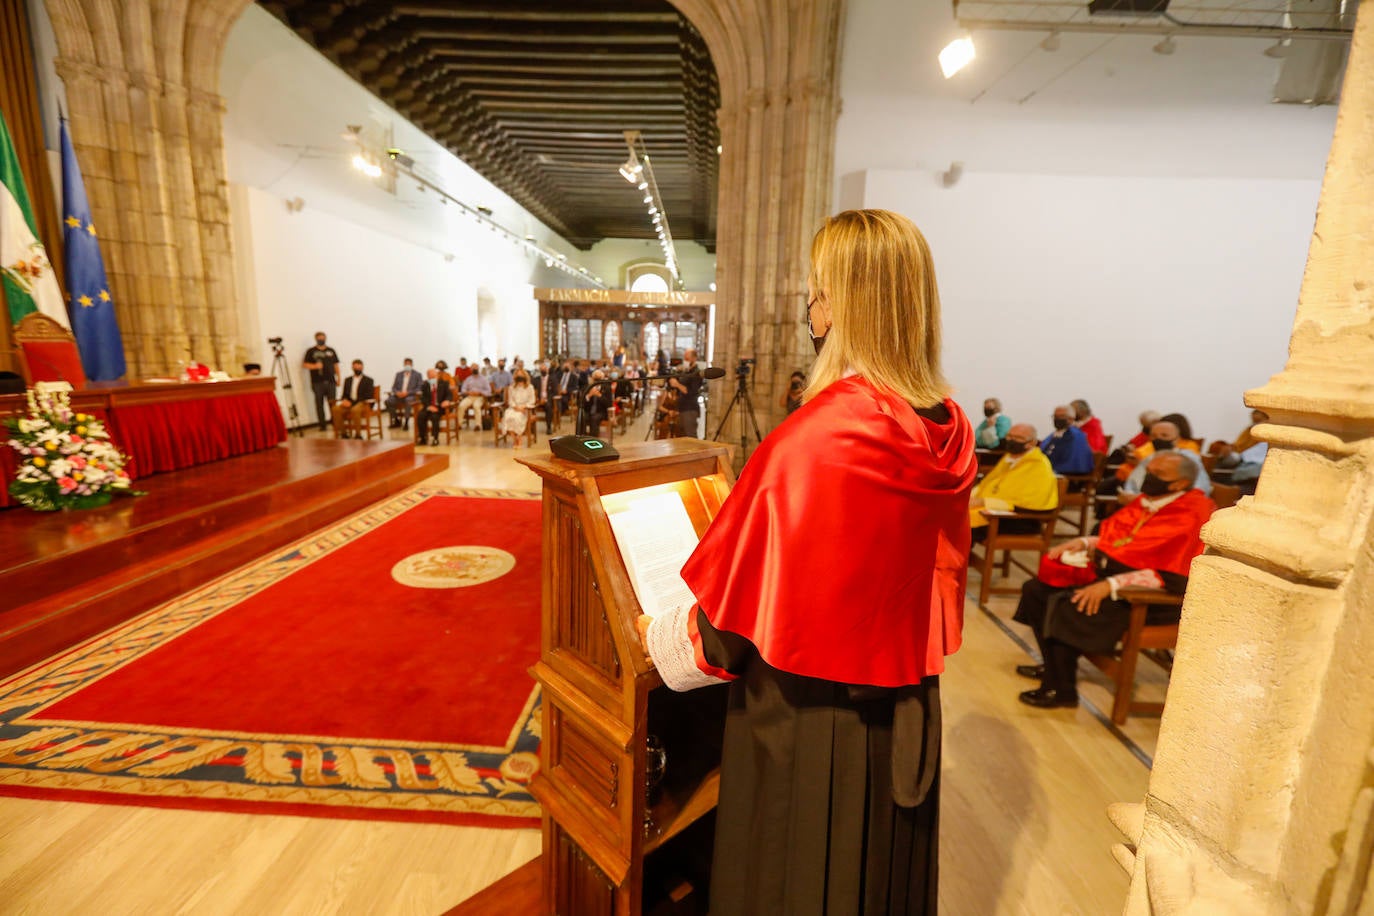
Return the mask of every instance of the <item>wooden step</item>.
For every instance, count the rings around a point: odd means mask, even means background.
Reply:
[[[8,675],[64,650],[123,621],[424,480],[448,467],[447,455],[416,455],[411,443],[375,443],[322,440],[293,440],[276,449],[141,481],[151,494],[92,511],[38,516],[23,509],[0,513],[0,550],[8,542],[20,542],[0,572],[0,676]],[[57,536],[61,550],[42,551]],[[26,523],[30,540],[19,540]]]

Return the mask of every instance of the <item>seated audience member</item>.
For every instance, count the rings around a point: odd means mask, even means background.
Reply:
[[[1116,467],[1127,462],[1134,464],[1134,455],[1137,450],[1150,442],[1150,430],[1154,423],[1160,420],[1161,416],[1157,411],[1148,410],[1140,413],[1138,417],[1141,428],[1125,443],[1117,448],[1107,460],[1107,467]],[[1127,475],[1123,474],[1122,479]]]
[[[502,437],[509,436],[514,437],[514,447],[522,447],[527,431],[531,414],[537,402],[537,395],[529,376],[524,370],[519,370],[514,374],[512,384],[507,391],[506,408],[502,415],[501,424]]]
[[[1090,561],[1083,571],[1084,586],[1066,588],[1049,585],[1037,578],[1025,582],[1014,619],[1032,629],[1044,664],[1017,666],[1017,674],[1042,680],[1040,688],[1020,693],[1020,702],[1041,708],[1077,706],[1077,662],[1080,654],[1112,652],[1129,625],[1130,603],[1117,599],[1118,589],[1130,586],[1163,588],[1178,595],[1184,592],[1192,560],[1204,551],[1199,532],[1215,508],[1211,500],[1193,485],[1198,465],[1188,460],[1183,451],[1170,451],[1155,456],[1149,461],[1144,495],[1102,524],[1100,535],[1077,538],[1055,547],[1047,555],[1048,562],[1062,564],[1071,550]],[[1151,608],[1146,622],[1154,625],[1178,621],[1179,608]]]
[[[460,391],[462,397],[458,405],[458,418],[461,423],[464,419],[469,409],[474,410],[478,428],[482,426],[481,416],[485,406],[486,400],[492,396],[492,386],[488,377],[479,373],[472,373],[462,384]]]
[[[1107,441],[1100,420],[1093,415],[1090,407],[1084,399],[1073,400],[1070,405],[1076,416],[1075,424],[1084,434],[1092,451],[1098,454],[1106,453]]]
[[[448,364],[441,359],[435,362],[435,369],[437,370],[439,378],[447,382],[452,386],[455,385],[455,377],[448,372]]]
[[[501,392],[510,386],[513,380],[513,376],[511,372],[507,370],[507,360],[501,357],[498,361],[497,368],[488,376],[493,392]]]
[[[489,357],[484,357],[479,372],[482,376],[489,376],[495,369]]]
[[[426,374],[426,381],[422,383],[418,396],[418,409],[416,415],[416,443],[438,446],[438,435],[444,415],[452,406],[453,393],[450,383],[442,377],[437,369],[429,369]]]
[[[338,438],[359,438],[361,433],[361,421],[375,395],[375,385],[373,379],[363,374],[364,362],[355,359],[352,363],[352,375],[344,380],[340,395],[330,409],[335,433]]]
[[[261,375],[261,365],[258,363],[243,363],[243,369],[244,377],[255,377]]]
[[[453,380],[460,384],[468,378],[472,374],[474,370],[468,363],[465,357],[460,357],[459,362],[453,374]]]
[[[1055,430],[1041,442],[1040,448],[1049,460],[1056,474],[1073,475],[1090,473],[1093,469],[1095,460],[1085,434],[1073,425],[1075,414],[1071,407],[1062,405],[1054,409],[1053,420]]]
[[[1190,450],[1184,447],[1184,441],[1176,424],[1162,419],[1151,427],[1152,439],[1150,445],[1152,456],[1171,451],[1176,451],[1197,467],[1194,486],[1210,497],[1211,481],[1204,468],[1200,455],[1194,450]],[[1141,461],[1122,484],[1118,495],[1119,501],[1124,503],[1133,500],[1143,492],[1143,483],[1148,473],[1148,461]]]
[[[975,430],[975,447],[987,449],[998,449],[1008,434],[1012,424],[1010,419],[1002,413],[1002,404],[998,398],[987,398],[983,404],[984,419]]]
[[[1241,455],[1261,443],[1253,434],[1253,429],[1258,424],[1268,422],[1268,416],[1264,411],[1256,409],[1251,412],[1251,423],[1239,434],[1234,442],[1216,441],[1208,449],[1208,453],[1217,457],[1216,466],[1220,468],[1232,468],[1242,463]]]
[[[1180,450],[1187,450],[1200,455],[1201,451],[1200,443],[1193,435],[1189,421],[1184,415],[1177,413],[1172,413],[1161,417],[1162,421],[1173,423],[1179,432],[1179,438],[1175,447]]]
[[[1036,445],[1036,431],[1030,424],[1016,424],[1009,429],[1004,440],[1005,454],[972,491],[970,503],[970,519],[973,541],[980,542],[986,538],[988,522],[982,510],[1011,510],[1048,511],[1058,508],[1058,488],[1056,476],[1047,458]],[[998,530],[1008,533],[1032,533],[1040,530],[1041,523],[1037,519],[1001,519]]]
[[[385,405],[389,412],[391,429],[403,426],[402,411],[408,414],[412,411],[421,385],[420,375],[413,367],[413,360],[407,357],[403,362],[403,369],[396,374]]]
[[[606,372],[598,368],[591,373],[591,386],[582,397],[582,405],[578,415],[578,435],[599,436],[600,424],[608,418],[612,402],[611,384],[597,384],[606,380]]]

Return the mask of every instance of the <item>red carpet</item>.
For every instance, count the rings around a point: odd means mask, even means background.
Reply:
[[[184,799],[213,807],[220,801],[321,805],[322,813],[466,820],[476,813],[528,821],[538,810],[523,788],[537,764],[537,704],[528,668],[537,660],[539,647],[541,507],[537,499],[463,498],[439,491],[412,492],[143,617],[0,687],[0,792],[85,791],[120,794],[113,801]]]

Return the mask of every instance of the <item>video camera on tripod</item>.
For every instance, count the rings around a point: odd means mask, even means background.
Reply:
[[[274,357],[284,357],[284,345],[282,337],[273,337],[266,340],[272,348]]]
[[[286,425],[292,434],[304,436],[301,428],[298,408],[293,389],[291,371],[285,357],[283,337],[268,337],[267,342],[272,348],[274,358],[270,374],[276,378],[281,387],[286,404],[289,421]]]
[[[739,359],[735,372],[737,380],[742,380],[748,378],[756,364],[756,358],[742,358]]]

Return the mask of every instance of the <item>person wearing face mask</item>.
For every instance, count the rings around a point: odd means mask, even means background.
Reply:
[[[1167,450],[1154,456],[1148,463],[1141,497],[1104,521],[1098,535],[1076,538],[1050,549],[1046,558],[1058,562],[1072,551],[1087,558],[1086,576],[1093,580],[1082,587],[1057,588],[1035,578],[1024,583],[1014,620],[1031,628],[1044,663],[1016,666],[1017,674],[1042,681],[1039,688],[1020,693],[1020,702],[1036,708],[1072,707],[1078,704],[1076,682],[1078,657],[1083,653],[1111,653],[1130,624],[1130,604],[1117,598],[1118,590],[1125,587],[1162,588],[1179,595],[1185,591],[1191,562],[1204,551],[1199,532],[1216,507],[1195,485],[1199,465],[1187,459],[1185,451]],[[1155,625],[1178,622],[1180,608],[1151,607],[1146,624]]]
[[[1070,406],[1075,414],[1074,425],[1084,433],[1090,448],[1095,453],[1105,453],[1107,449],[1107,440],[1099,419],[1094,416],[1088,403],[1082,399],[1071,400]]]
[[[1073,407],[1061,405],[1055,408],[1053,415],[1054,431],[1041,442],[1040,447],[1050,462],[1056,474],[1069,475],[1089,474],[1093,469],[1095,462],[1092,450],[1084,433],[1073,425],[1076,417]]]
[[[310,371],[311,387],[315,402],[320,431],[325,430],[330,411],[329,406],[333,402],[341,377],[339,366],[339,358],[335,350],[326,344],[326,334],[318,330],[315,335],[315,345],[306,351],[302,366]]]
[[[422,380],[419,373],[413,368],[413,360],[405,357],[402,370],[396,373],[386,404],[390,417],[390,428],[397,428],[406,426],[418,393]]]
[[[941,370],[940,303],[930,248],[910,219],[884,210],[857,210],[828,218],[813,240],[807,302],[812,339],[824,341],[800,409],[772,432],[754,453],[680,574],[697,603],[638,623],[648,651],[669,689],[686,690],[730,680],[710,891],[711,916],[837,913],[900,916],[936,913],[941,729],[939,676],[961,640],[969,533],[968,500],[977,470],[971,424],[951,397]]]
[[[361,420],[369,409],[375,395],[375,385],[373,379],[363,374],[364,362],[355,359],[351,365],[352,375],[344,381],[339,397],[332,406],[332,418],[336,437],[345,439],[361,437]]]
[[[694,437],[698,435],[698,423],[700,415],[700,394],[703,381],[703,377],[697,366],[697,352],[693,349],[689,349],[685,351],[680,372],[677,377],[668,380],[668,384],[680,392],[678,399],[678,436]]]
[[[1058,508],[1058,487],[1055,474],[1048,460],[1037,446],[1036,430],[1030,424],[1018,424],[1009,428],[1003,443],[1006,452],[1001,459],[975,487],[970,500],[970,520],[973,541],[980,542],[986,538],[988,521],[982,510],[1010,511],[1016,509],[1047,511]],[[1035,519],[1003,518],[999,530],[1008,533],[1032,533],[1040,530],[1041,523]]]
[[[1012,421],[1002,413],[1002,404],[998,398],[988,398],[983,403],[984,419],[975,430],[975,440],[977,447],[985,449],[995,449],[1000,448],[1012,425]]]
[[[1210,496],[1212,483],[1196,450],[1184,447],[1180,429],[1175,422],[1162,420],[1151,427],[1150,456],[1174,450],[1197,467],[1196,485],[1205,494]],[[1140,462],[1123,483],[1118,494],[1118,502],[1123,503],[1130,502],[1144,492],[1143,485],[1147,473],[1148,459]]]

